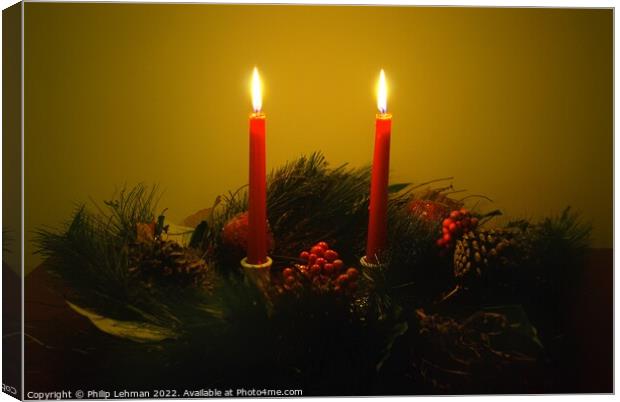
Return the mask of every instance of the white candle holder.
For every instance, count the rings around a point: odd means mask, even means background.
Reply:
[[[272,259],[268,255],[265,262],[261,264],[252,264],[247,261],[247,257],[243,258],[240,263],[247,278],[255,283],[259,289],[263,290],[267,290],[270,282],[270,269],[273,263]]]
[[[252,264],[247,261],[247,257],[246,257],[241,260],[241,264],[244,269],[246,269],[251,270],[249,269],[260,270],[268,269],[272,266],[273,262],[272,259],[268,256],[266,257],[267,261],[261,264]]]

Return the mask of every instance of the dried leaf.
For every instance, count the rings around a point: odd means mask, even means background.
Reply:
[[[150,223],[136,223],[136,241],[139,243],[144,243],[153,242],[155,235],[155,221]]]
[[[68,306],[79,314],[87,318],[100,330],[111,335],[140,343],[160,342],[166,339],[177,339],[177,334],[171,330],[142,322],[120,321],[102,316],[67,301]]]

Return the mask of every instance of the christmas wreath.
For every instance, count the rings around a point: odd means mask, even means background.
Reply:
[[[36,242],[49,270],[61,280],[66,301],[78,313],[88,317],[98,329],[115,337],[117,350],[110,351],[115,370],[107,375],[111,383],[122,377],[153,384],[200,385],[237,386],[282,386],[304,389],[304,395],[351,395],[489,392],[544,392],[549,385],[542,373],[564,353],[557,340],[565,329],[555,313],[563,307],[557,294],[572,286],[583,265],[581,259],[588,243],[589,226],[568,208],[558,215],[536,222],[518,219],[500,227],[491,224],[500,211],[480,211],[479,196],[462,196],[450,184],[451,178],[416,184],[392,184],[389,189],[389,248],[381,257],[381,266],[367,268],[358,263],[363,254],[368,215],[370,168],[330,167],[319,152],[288,163],[268,175],[267,188],[270,254],[274,262],[266,278],[251,277],[240,266],[247,239],[247,193],[245,187],[218,197],[213,206],[187,219],[189,230],[170,225],[157,206],[159,191],[143,184],[120,192],[116,198],[93,210],[81,205],[62,230],[39,229]]]

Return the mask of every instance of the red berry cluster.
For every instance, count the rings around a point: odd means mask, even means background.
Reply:
[[[433,223],[437,222],[449,212],[449,208],[437,202],[430,200],[414,199],[409,205],[409,209],[410,213],[416,215],[421,219],[427,222]]]
[[[346,269],[344,263],[339,257],[338,253],[330,248],[326,242],[319,242],[307,251],[302,251],[299,256],[304,262],[304,264],[295,264],[295,268],[287,267],[282,271],[284,282],[284,288],[287,290],[293,290],[300,287],[299,283],[303,280],[311,285],[315,290],[340,292],[354,292],[357,288],[357,280],[359,276],[359,272],[356,268],[350,267]]]
[[[442,237],[438,239],[436,243],[439,247],[443,247],[447,249],[451,248],[455,242],[463,233],[476,228],[478,224],[478,218],[472,216],[471,212],[464,208],[460,208],[462,209],[451,211],[450,215],[442,221]]]

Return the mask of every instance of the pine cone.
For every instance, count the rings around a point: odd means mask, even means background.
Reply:
[[[518,241],[514,232],[499,229],[501,230],[484,230],[470,231],[466,233],[457,241],[454,254],[454,275],[460,283],[466,286],[471,284],[478,279],[487,277],[496,273],[500,274],[507,271],[516,264],[517,256]]]
[[[206,263],[195,250],[184,247],[174,241],[157,239],[150,242],[135,243],[131,246],[129,256],[129,271],[150,287],[155,285],[166,286],[187,286],[211,288],[210,272]]]

